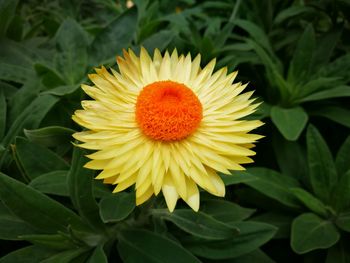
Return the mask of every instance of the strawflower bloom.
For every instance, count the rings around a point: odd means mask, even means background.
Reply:
[[[251,149],[262,136],[248,133],[263,124],[258,120],[242,120],[242,118],[254,112],[258,106],[251,97],[253,92],[242,93],[246,86],[239,83],[233,83],[238,72],[227,74],[227,68],[222,68],[214,73],[215,59],[202,69],[200,65],[200,54],[192,61],[190,54],[178,56],[176,49],[170,55],[167,51],[163,57],[157,48],[152,59],[144,48],[141,48],[140,57],[136,56],[132,50],[124,51],[123,57],[117,57],[119,71],[102,67],[89,76],[94,86],[82,85],[82,89],[93,99],[82,101],[83,110],[78,110],[74,113],[73,120],[89,130],[73,134],[74,138],[82,142],[79,146],[97,151],[87,156],[91,159],[84,167],[101,171],[95,179],[103,179],[103,183],[116,185],[114,192],[120,192],[135,184],[137,206],[143,203],[153,195],[157,195],[162,192],[169,210],[173,211],[179,198],[183,199],[193,210],[198,211],[200,203],[199,187],[216,196],[224,197],[225,193],[225,185],[217,173],[230,174],[230,170],[243,170],[242,164],[252,163],[250,156],[256,154]]]

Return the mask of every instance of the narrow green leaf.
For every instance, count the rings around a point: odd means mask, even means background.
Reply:
[[[46,91],[41,94],[49,94],[57,96],[64,96],[69,95],[73,93],[77,90],[79,89],[80,85],[76,84],[77,85],[68,85],[58,86],[52,89]]]
[[[88,56],[87,53],[88,41],[86,33],[83,29],[75,20],[68,18],[61,24],[55,36],[57,48],[59,52],[56,55],[54,59],[57,70],[62,74],[64,79],[67,84],[72,85],[80,82],[84,77],[86,73]]]
[[[56,252],[37,246],[28,246],[14,251],[8,254],[1,258],[0,259],[0,263],[13,263],[17,262],[26,263],[38,263],[54,254]]]
[[[40,145],[30,142],[24,138],[18,137],[16,140],[16,154],[20,163],[26,174],[29,178],[33,179],[45,173],[56,170],[68,170],[69,166],[62,158],[57,155],[52,151]]]
[[[43,233],[56,233],[57,231],[61,231],[65,232],[69,226],[78,229],[86,229],[85,225],[78,216],[61,204],[14,179],[4,174],[0,173],[0,183],[3,187],[0,187],[0,198],[5,205],[17,216]]]
[[[309,75],[310,67],[312,62],[313,52],[315,48],[315,33],[312,24],[309,24],[305,29],[298,42],[289,68],[288,75],[288,81],[295,83],[301,82],[300,80],[304,79]]]
[[[0,37],[4,37],[9,26],[14,16],[17,4],[18,4],[18,0],[2,0],[0,3]]]
[[[348,170],[348,172],[342,175],[336,186],[334,188],[332,192],[332,197],[331,202],[333,207],[338,211],[342,212],[350,208],[350,202],[349,204],[350,196],[350,170]]]
[[[124,219],[134,210],[136,202],[135,199],[135,194],[133,193],[116,193],[118,194],[114,194],[111,196],[107,196],[101,199],[99,206],[100,208],[100,214],[102,219],[104,223],[116,222],[120,221]]]
[[[276,239],[285,239],[290,238],[290,231],[292,222],[294,218],[294,215],[290,215],[285,213],[270,212],[266,212],[264,213],[259,215],[252,218],[251,220],[260,222],[272,225],[276,227],[278,229],[276,233],[273,238]]]
[[[0,89],[0,140],[2,139],[5,133],[6,127],[6,119],[7,105],[5,95],[3,89]]]
[[[350,86],[347,86],[343,85],[345,86],[331,87],[326,90],[322,90],[309,95],[298,100],[299,103],[307,102],[333,98],[339,98],[350,97]]]
[[[340,235],[338,231],[331,221],[325,220],[312,213],[304,213],[296,218],[292,223],[291,242],[291,246],[294,251],[299,254],[303,254],[317,249],[323,249],[328,248],[332,246],[339,241]]]
[[[164,209],[154,209],[151,213],[173,223],[185,232],[189,233],[194,236],[205,239],[212,240],[220,240],[232,238],[233,236],[238,234],[238,229],[233,227],[229,225],[216,220],[212,217],[202,212],[195,212],[191,210],[183,209],[178,209],[171,213]]]
[[[201,212],[202,212],[211,216],[215,219],[222,222],[229,223],[240,221],[244,220],[251,216],[256,210],[255,209],[245,208],[238,205],[232,202],[230,202],[223,200],[206,200],[201,203],[201,209],[200,207]]]
[[[68,191],[67,178],[68,172],[67,170],[59,171],[59,170],[43,174],[33,179],[29,184],[31,187],[43,193],[50,194],[52,194],[64,196],[68,196]]]
[[[341,176],[343,175],[350,170],[350,164],[349,160],[350,152],[350,136],[347,137],[347,138],[340,148],[337,154],[335,163],[339,176]]]
[[[103,249],[103,246],[99,246],[95,248],[91,256],[87,261],[87,263],[108,263],[108,261],[105,253]]]
[[[277,15],[274,20],[275,25],[276,24],[279,24],[289,19],[304,13],[306,13],[314,11],[314,9],[310,7],[306,6],[300,6],[294,5],[284,9],[279,13]]]
[[[14,215],[8,208],[3,205],[1,201],[0,202],[0,239],[9,240],[20,240],[19,236],[22,235],[29,234],[33,234],[37,231],[35,229]]]
[[[346,263],[350,262],[350,254],[348,248],[348,240],[346,239],[341,239],[337,244],[329,249],[328,250],[326,261],[325,263]]]
[[[97,35],[93,42],[91,46],[90,53],[92,59],[89,63],[93,65],[103,64],[116,56],[118,52],[120,52],[122,48],[127,48],[130,44],[134,36],[136,28],[137,22],[137,11],[135,8],[131,8],[109,24]]]
[[[24,235],[22,235],[19,237],[21,240],[25,240],[30,242],[35,245],[42,246],[49,249],[59,250],[63,250],[76,247],[76,243],[69,239],[67,237],[60,234],[28,234]]]
[[[321,116],[340,124],[345,126],[346,127],[350,128],[350,110],[337,106],[324,106],[326,107],[319,108],[315,111],[313,113],[314,115]]]
[[[167,47],[174,38],[175,36],[174,32],[170,30],[162,30],[154,34],[145,40],[142,44],[150,53],[151,54],[153,53],[154,49],[158,48],[161,52],[162,51],[167,48]]]
[[[330,200],[331,191],[338,181],[336,168],[330,151],[326,143],[319,132],[314,126],[310,125],[307,131],[307,141],[308,157],[309,173],[311,185],[314,192],[317,197],[327,204]]]
[[[92,227],[98,230],[103,231],[105,227],[99,215],[99,209],[95,199],[93,195],[92,185],[93,175],[94,175],[93,171],[85,168],[82,166],[87,162],[87,158],[84,155],[82,150],[76,147],[73,152],[73,157],[70,170],[68,174],[67,180],[69,193],[71,198],[72,202],[79,213]]]
[[[350,232],[350,212],[346,212],[339,214],[336,220],[336,225],[341,229],[347,232]]]
[[[142,262],[145,263],[159,263],[163,262],[172,263],[178,263],[180,258],[182,262],[191,263],[199,263],[200,261],[178,243],[165,237],[151,232],[146,230],[125,230],[121,232],[120,238],[118,244],[118,250],[123,262],[128,263]]]
[[[310,193],[301,188],[292,188],[291,190],[298,199],[308,208],[313,212],[323,217],[327,217],[328,216],[328,212],[324,204],[320,200],[315,197]]]
[[[197,255],[202,257],[216,260],[221,259],[235,258],[246,254],[251,252],[255,250],[272,238],[275,233],[277,229],[269,224],[248,221],[246,222],[238,222],[233,225],[240,230],[240,234],[228,240],[218,241],[211,241],[201,240],[193,238],[187,238],[184,245],[192,252]]]
[[[231,259],[226,260],[228,261],[224,261],[221,263],[250,263],[254,262],[261,263],[275,263],[275,261],[271,259],[268,255],[261,250],[259,249],[258,249],[243,255],[239,257]]]
[[[256,180],[258,179],[254,176],[244,171],[232,171],[231,174],[233,175],[229,175],[219,174],[221,178],[226,186],[238,184]]]
[[[301,107],[287,108],[282,108],[278,106],[273,106],[271,109],[271,120],[281,133],[287,140],[294,141],[298,139],[301,133],[304,129],[306,125],[308,120],[308,116],[306,112]]]
[[[84,253],[89,249],[86,248],[77,248],[73,249],[60,252],[40,262],[43,263],[71,263],[74,259],[78,257]]]
[[[249,173],[258,178],[257,180],[245,182],[244,183],[249,186],[253,188],[259,192],[289,207],[294,208],[300,208],[300,203],[290,190],[290,188],[297,187],[300,185],[294,178],[287,176],[281,174],[273,170],[265,168],[252,168],[248,170]]]
[[[43,145],[47,147],[52,147],[60,145],[65,143],[69,143],[72,139],[71,135],[75,132],[75,131],[69,128],[67,128],[59,126],[48,126],[50,127],[46,127],[32,130],[26,130],[25,128],[24,132],[25,136],[32,142],[37,143]]]

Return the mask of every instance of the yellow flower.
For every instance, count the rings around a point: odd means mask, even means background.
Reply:
[[[89,77],[95,86],[82,85],[82,89],[94,100],[82,101],[83,110],[78,110],[74,113],[73,120],[89,130],[73,134],[75,138],[83,143],[78,146],[97,151],[87,156],[91,159],[84,167],[101,171],[95,179],[103,179],[104,183],[116,185],[114,192],[120,192],[135,184],[137,206],[142,204],[153,195],[163,193],[169,210],[173,211],[178,199],[182,198],[193,210],[198,211],[200,202],[198,186],[212,194],[221,197],[225,196],[225,185],[216,171],[226,174],[230,174],[229,170],[243,170],[242,164],[253,162],[249,156],[256,154],[251,149],[254,142],[263,136],[248,133],[263,124],[258,120],[241,120],[241,118],[253,113],[259,104],[253,104],[252,92],[242,93],[246,86],[239,83],[232,84],[238,72],[227,74],[227,68],[222,68],[214,73],[215,59],[202,69],[200,65],[200,54],[192,61],[190,54],[178,56],[176,49],[171,55],[167,51],[164,56],[156,49],[152,59],[143,47],[138,58],[131,50],[124,52],[124,58],[117,57],[119,72],[110,69],[111,73],[103,67],[95,70],[97,74],[90,74]]]

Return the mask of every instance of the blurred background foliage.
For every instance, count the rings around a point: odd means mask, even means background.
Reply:
[[[62,0],[0,0],[0,263],[27,262],[130,262],[350,262],[348,247],[350,236],[350,85],[350,0],[221,0],[217,1],[181,0],[164,1]],[[252,118],[262,119],[266,124],[256,132],[266,136],[257,146],[256,162],[243,172],[232,172],[233,176],[223,178],[228,188],[226,199],[220,199],[202,193],[200,212],[194,213],[181,203],[172,215],[166,210],[162,198],[156,198],[140,207],[135,207],[133,190],[113,195],[108,187],[93,179],[94,172],[81,168],[85,161],[84,152],[78,149],[73,150],[71,134],[80,128],[72,122],[71,115],[85,95],[79,88],[80,84],[88,82],[87,75],[96,67],[104,65],[116,68],[114,57],[129,47],[138,52],[141,45],[152,53],[155,48],[172,50],[176,47],[179,53],[201,54],[203,66],[215,57],[218,68],[227,66],[230,71],[239,70],[239,81],[247,82],[262,105]]]

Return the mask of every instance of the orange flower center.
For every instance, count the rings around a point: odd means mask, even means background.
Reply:
[[[171,141],[180,140],[192,134],[198,127],[202,118],[202,106],[199,100],[192,90],[182,84],[171,81],[158,81],[144,87],[137,98],[136,109],[136,121],[144,133],[146,135],[155,140],[166,141]]]

